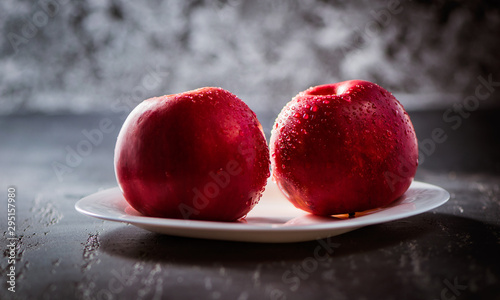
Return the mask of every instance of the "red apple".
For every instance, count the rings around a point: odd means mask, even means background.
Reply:
[[[274,179],[285,196],[298,208],[317,215],[329,215],[359,212],[387,205],[401,196],[410,186],[418,166],[418,152],[417,141],[413,126],[407,113],[393,95],[378,85],[366,81],[353,80],[332,84],[313,87],[300,93],[285,106],[277,118],[271,137],[271,161]]]
[[[232,221],[244,216],[258,203],[270,173],[269,151],[262,128],[253,111],[242,101],[231,93],[220,88],[207,87],[178,94],[162,96],[145,100],[132,111],[124,123],[118,136],[115,151],[115,171],[119,185],[125,198],[132,207],[146,216],[205,220]]]

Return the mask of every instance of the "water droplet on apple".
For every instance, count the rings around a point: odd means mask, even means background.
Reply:
[[[344,99],[347,101],[351,101],[351,97],[349,95],[345,95],[347,96],[344,96]]]
[[[325,104],[329,104],[331,102],[328,100],[323,100],[322,102]]]
[[[308,119],[309,117],[310,116],[306,113],[305,114],[304,113],[302,117],[304,118],[302,119]]]
[[[319,108],[315,105],[313,105],[310,110],[313,112],[316,112],[318,109]]]

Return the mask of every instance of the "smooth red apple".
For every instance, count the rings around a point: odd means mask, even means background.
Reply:
[[[407,113],[394,96],[383,88],[367,81],[352,80],[333,84],[323,85],[310,88],[300,93],[285,106],[277,118],[271,137],[271,161],[274,179],[283,193],[296,207],[317,215],[329,215],[359,212],[387,205],[403,195],[412,182],[418,163],[418,152],[417,141],[413,126]]]
[[[207,87],[187,92],[148,99],[139,104],[129,115],[123,125],[117,139],[114,162],[117,179],[124,196],[130,205],[145,216],[174,218],[226,221],[236,220],[246,215],[260,199],[270,173],[269,151],[262,128],[254,112],[241,100],[231,93],[220,88]]]

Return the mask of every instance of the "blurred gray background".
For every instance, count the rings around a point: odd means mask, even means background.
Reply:
[[[363,79],[375,82],[392,91],[409,110],[444,108],[473,92],[478,83],[477,76],[498,78],[500,63],[500,5],[494,1],[284,1],[245,1],[241,0],[211,1],[80,1],[58,0],[24,1],[4,0],[0,2],[0,99],[0,114],[113,112],[124,113],[148,97],[181,92],[203,86],[220,86],[238,95],[267,122],[271,122],[284,104],[300,91],[310,86],[353,79]],[[486,107],[498,101],[494,99],[481,106]]]

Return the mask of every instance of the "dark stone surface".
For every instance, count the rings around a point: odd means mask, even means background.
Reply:
[[[105,116],[95,115],[73,116],[54,116],[32,115],[4,117],[0,119],[0,184],[4,194],[0,218],[4,237],[6,237],[5,196],[8,185],[17,188],[17,221],[16,232],[19,236],[16,266],[17,277],[16,294],[8,293],[6,283],[7,251],[3,251],[0,263],[2,278],[0,299],[297,299],[500,299],[500,159],[500,122],[497,118],[499,111],[474,111],[456,131],[443,121],[441,111],[410,113],[420,141],[430,137],[434,128],[442,128],[449,136],[426,159],[419,169],[416,179],[441,186],[451,192],[451,199],[443,206],[418,216],[364,228],[325,240],[290,244],[254,244],[183,238],[155,234],[132,226],[99,220],[79,214],[73,206],[81,197],[115,185],[112,157],[114,144],[122,119],[118,116],[109,117],[115,129],[104,136],[81,161],[58,176],[53,168],[54,161],[66,165],[65,155],[85,137],[81,131],[95,129]],[[312,262],[315,250],[326,242],[336,243],[335,249],[325,260]],[[3,238],[2,251],[7,243]]]

